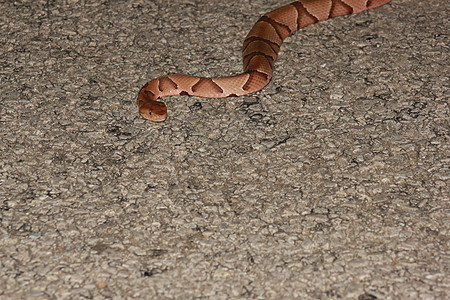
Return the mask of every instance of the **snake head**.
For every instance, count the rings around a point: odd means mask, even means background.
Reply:
[[[154,122],[164,122],[167,117],[167,110],[166,105],[162,102],[156,101],[154,95],[150,92],[145,89],[147,85],[145,85],[141,90],[138,97],[137,102],[141,116],[144,118]]]
[[[158,122],[162,122],[166,120],[167,116],[167,110],[166,105],[162,102],[157,101],[153,100],[141,101],[138,100],[139,111],[142,117],[151,121]]]

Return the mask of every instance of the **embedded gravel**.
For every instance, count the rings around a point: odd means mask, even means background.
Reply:
[[[281,1],[234,1],[166,0],[101,1],[85,0],[43,1],[0,1],[0,284],[0,299],[441,299],[450,298],[449,203],[449,27],[449,1],[396,0],[378,9],[313,25],[287,39],[282,47],[272,82],[261,91],[248,96],[217,100],[182,96],[166,98],[169,114],[166,123],[151,123],[140,118],[135,102],[139,88],[150,79],[168,73],[184,73],[202,76],[230,75],[241,71],[240,46],[251,26],[264,13],[280,6]]]

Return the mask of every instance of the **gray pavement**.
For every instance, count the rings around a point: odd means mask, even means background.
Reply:
[[[230,75],[241,71],[240,45],[251,26],[262,14],[290,1],[202,1],[198,0],[154,1],[7,1],[0,2],[0,81],[0,299],[409,299],[449,299],[449,68],[449,1],[395,0],[379,9],[310,26],[286,40],[277,61],[273,81],[261,91],[250,96],[218,100],[182,96],[166,98],[170,118],[157,125],[141,119],[134,101],[141,86],[155,76],[177,72],[205,76]]]

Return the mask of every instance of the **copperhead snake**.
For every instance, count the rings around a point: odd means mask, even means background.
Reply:
[[[177,74],[161,76],[150,81],[141,88],[137,101],[140,113],[143,117],[152,121],[160,122],[165,120],[167,116],[167,109],[164,103],[156,100],[165,96],[178,95],[187,95],[211,98],[221,98],[235,96],[240,96],[256,92],[268,84],[272,76],[275,61],[283,40],[296,31],[308,25],[334,17],[357,13],[386,4],[391,0],[299,0],[267,13],[258,20],[245,39],[242,47],[244,72],[238,75],[226,77],[206,78]]]

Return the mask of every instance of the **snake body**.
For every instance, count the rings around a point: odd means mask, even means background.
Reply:
[[[160,122],[165,120],[167,116],[167,109],[164,103],[156,100],[165,96],[178,95],[187,95],[211,98],[220,98],[245,95],[258,91],[268,84],[272,76],[275,61],[282,43],[284,39],[296,31],[308,25],[334,17],[357,13],[386,4],[391,0],[299,0],[267,13],[258,20],[245,39],[242,48],[244,72],[238,75],[226,77],[208,78],[177,74],[161,76],[150,81],[141,88],[137,101],[140,113],[143,117],[152,121]]]

